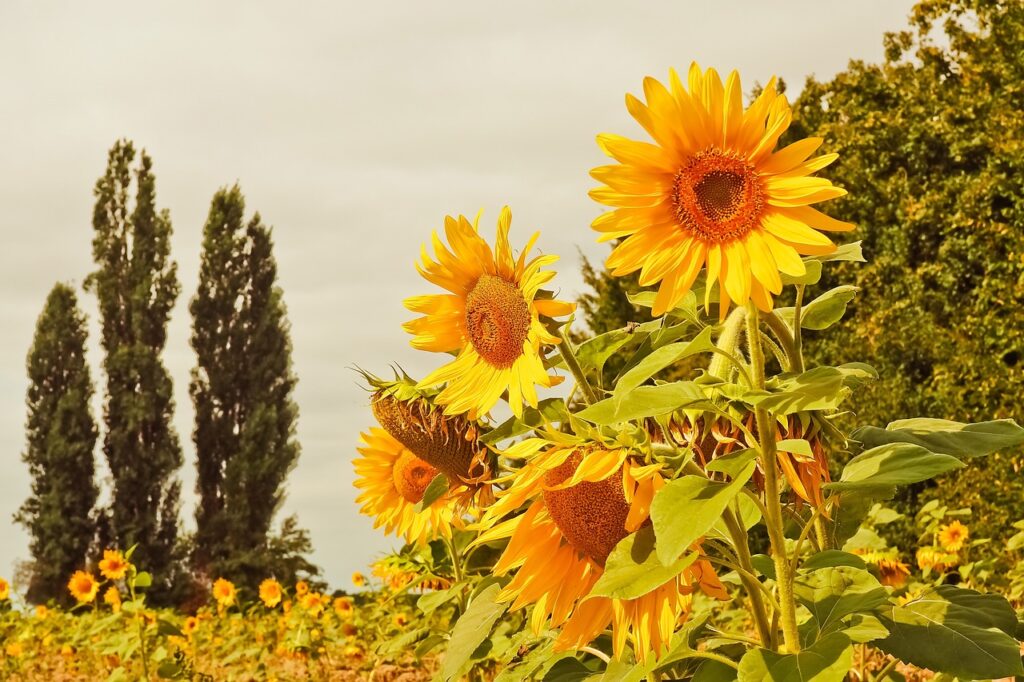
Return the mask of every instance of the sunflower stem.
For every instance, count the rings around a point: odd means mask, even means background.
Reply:
[[[576,383],[583,395],[585,402],[589,405],[596,403],[598,399],[593,389],[587,380],[583,370],[575,355],[575,351],[565,331],[565,327],[561,327],[558,333],[561,341],[558,345],[558,350],[566,365],[572,374]]]
[[[723,514],[723,520],[733,541],[740,566],[743,570],[737,572],[750,600],[753,617],[759,637],[764,647],[770,647],[772,636],[765,605],[761,592],[764,587],[755,577],[749,545],[749,538],[739,519],[734,515],[731,509],[727,508]]]
[[[800,284],[796,286],[796,294],[794,306],[794,312],[792,328],[793,348],[792,358],[793,366],[793,371],[799,373],[804,371],[804,360],[802,354],[802,311],[805,285]]]
[[[755,414],[762,465],[765,481],[765,495],[766,509],[769,513],[765,520],[771,544],[772,556],[775,565],[780,607],[779,613],[787,654],[801,651],[796,619],[796,607],[793,588],[794,572],[787,556],[783,524],[777,457],[774,419],[765,408],[757,407]],[[764,353],[760,337],[760,313],[752,300],[747,302],[747,339],[755,388],[763,390],[766,382]]]
[[[717,349],[714,356],[711,360],[708,369],[708,374],[728,381],[732,379],[732,373],[729,368],[729,362],[746,374],[745,369],[736,357],[741,333],[744,326],[746,313],[745,309],[737,307],[727,317],[722,327],[715,345]]]
[[[766,326],[770,329],[782,348],[785,356],[784,368],[790,371],[797,373],[802,372],[802,362],[797,360],[798,352],[790,329],[776,312],[772,312],[764,315]]]

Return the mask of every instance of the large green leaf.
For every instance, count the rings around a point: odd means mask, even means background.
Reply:
[[[696,405],[707,400],[702,388],[689,380],[652,386],[640,386],[623,395],[602,400],[579,412],[576,416],[598,425],[608,425],[670,413],[683,407]]]
[[[938,672],[945,672],[964,679],[989,679],[1024,675],[1018,641],[1013,637],[1017,624],[1013,609],[1007,601],[998,595],[983,595],[977,592],[943,584],[902,606],[890,605],[879,614],[881,621],[890,632],[890,636],[875,643],[878,648],[906,662]]]
[[[851,640],[842,633],[834,633],[795,654],[782,654],[762,649],[751,649],[741,660],[738,673],[738,682],[843,682],[852,668],[853,651]]]
[[[712,329],[707,327],[691,341],[673,343],[657,348],[622,375],[616,383],[615,395],[624,395],[642,384],[648,379],[667,367],[687,357],[714,349],[714,344],[711,338]]]
[[[794,583],[794,592],[797,599],[811,614],[820,630],[825,630],[842,619],[854,613],[870,613],[888,602],[888,593],[878,580],[864,569],[847,566],[834,566],[797,574]]]
[[[853,286],[845,285],[829,290],[806,305],[801,316],[801,327],[813,330],[823,330],[838,322],[844,315],[848,304],[856,295],[858,288]]]
[[[629,535],[617,544],[608,557],[603,573],[589,593],[588,598],[601,596],[619,599],[635,599],[656,589],[674,578],[697,559],[697,552],[692,552],[667,565],[660,561],[655,550],[655,536],[652,528],[647,526]]]
[[[756,464],[750,460],[729,483],[716,482],[699,476],[684,476],[669,483],[656,494],[651,505],[651,517],[657,539],[657,555],[663,564],[671,565],[689,549],[691,545],[710,530],[720,518],[729,503],[735,498],[752,474]]]
[[[846,374],[841,368],[831,367],[817,367],[799,375],[782,377],[770,381],[767,390],[752,390],[733,385],[723,386],[721,390],[730,398],[737,399],[755,407],[762,407],[778,415],[784,415],[811,410],[826,410],[835,409],[849,393],[849,389],[844,385]]]
[[[468,664],[473,653],[488,636],[495,622],[504,614],[508,605],[504,603],[497,603],[495,599],[502,588],[499,584],[491,584],[478,593],[455,624],[442,666],[441,675],[444,680],[452,681],[462,674],[464,666]]]
[[[867,566],[863,559],[858,555],[843,551],[830,549],[819,552],[809,557],[802,563],[801,568],[805,571],[811,571],[823,568],[841,566],[846,566],[861,569],[865,569]]]
[[[852,438],[870,447],[888,443],[909,443],[918,445],[936,453],[951,455],[960,458],[986,456],[998,450],[1021,445],[1024,441],[1024,430],[1014,420],[1006,419],[971,424],[939,419],[918,418],[892,422],[884,429],[876,427],[863,427],[854,431]]]
[[[934,453],[920,446],[904,443],[889,443],[866,451],[850,460],[844,468],[840,481],[828,484],[824,487],[834,491],[844,491],[889,489],[895,486],[924,481],[944,473],[962,468],[964,464],[956,458],[949,455]]]

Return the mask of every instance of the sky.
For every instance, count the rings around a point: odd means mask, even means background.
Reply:
[[[436,292],[413,268],[419,249],[448,214],[482,215],[481,230],[490,240],[500,207],[511,206],[513,245],[540,229],[539,249],[562,256],[554,284],[562,298],[575,298],[584,288],[579,272],[581,252],[597,262],[607,254],[587,225],[602,210],[587,197],[589,168],[606,162],[593,141],[598,132],[643,136],[624,108],[624,92],[639,93],[644,75],[665,78],[670,67],[685,70],[693,59],[724,74],[738,68],[745,90],[777,73],[795,95],[808,75],[827,80],[853,59],[882,60],[882,33],[904,27],[910,0],[818,0],[620,3],[608,0],[491,2],[127,2],[53,3],[5,0],[0,5],[0,475],[0,577],[28,557],[28,538],[22,527],[7,522],[29,494],[29,475],[23,463],[27,350],[45,297],[56,280],[79,286],[91,269],[92,189],[115,139],[129,137],[153,156],[159,207],[170,209],[182,293],[172,314],[164,360],[175,382],[176,425],[184,450],[182,525],[193,528],[195,474],[188,378],[196,359],[189,345],[188,303],[197,285],[201,230],[216,189],[239,182],[252,209],[274,228],[275,250],[291,328],[302,456],[291,476],[280,517],[295,512],[315,542],[314,558],[333,587],[350,588],[350,574],[401,543],[374,531],[371,520],[358,514],[351,463],[360,431],[372,425],[367,393],[359,387],[353,365],[383,374],[392,362],[421,377],[445,358],[411,349],[400,324],[411,316],[401,307],[404,296]],[[95,297],[79,293],[90,322],[90,360],[98,389],[103,386]]]

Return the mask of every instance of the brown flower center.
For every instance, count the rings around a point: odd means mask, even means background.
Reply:
[[[723,242],[742,237],[758,224],[765,205],[766,193],[761,180],[752,164],[744,159],[715,149],[708,149],[695,155],[676,173],[671,195],[673,210],[681,228],[706,242]]]
[[[523,346],[529,331],[531,316],[528,304],[520,290],[513,284],[500,277],[483,274],[466,298],[466,323],[469,338],[477,353],[494,367],[503,369],[511,367],[523,353]]]
[[[630,507],[623,495],[622,470],[606,479],[595,483],[583,482],[569,488],[554,490],[545,490],[543,494],[548,511],[565,538],[571,546],[603,567],[610,553],[619,542],[629,534],[624,528]],[[561,465],[549,471],[545,476],[544,482],[546,486],[557,486],[573,475],[582,460],[583,455],[577,451]]]
[[[393,466],[393,479],[397,490],[402,497],[411,503],[416,504],[422,500],[426,489],[429,484],[438,473],[437,469],[417,457],[410,450],[404,450]]]

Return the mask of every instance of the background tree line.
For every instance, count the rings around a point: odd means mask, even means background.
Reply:
[[[860,288],[844,323],[820,335],[807,333],[806,350],[823,363],[838,364],[849,358],[867,358],[882,377],[859,392],[849,421],[881,425],[909,414],[968,421],[1024,416],[1021,397],[1024,376],[1024,2],[990,0],[923,0],[913,8],[908,29],[884,36],[885,60],[878,64],[855,61],[829,81],[808,80],[795,102],[794,125],[780,144],[810,135],[824,137],[823,151],[840,153],[826,174],[851,194],[826,206],[826,210],[858,226],[851,239],[862,240],[867,262],[830,267],[817,292],[851,281]],[[1009,524],[1024,517],[1024,485],[1020,452],[993,456],[932,486],[912,488],[899,504],[910,515],[925,501],[936,497],[951,508],[971,507],[979,537],[1005,538],[1016,531]],[[595,292],[580,299],[584,319],[596,334],[645,317],[626,297],[637,283],[614,278],[584,262],[584,276]],[[909,521],[890,528],[896,535],[912,533]]]
[[[185,600],[220,575],[252,589],[271,574],[286,582],[319,572],[305,557],[312,549],[308,534],[290,517],[274,532],[271,522],[283,499],[285,478],[299,458],[289,329],[272,249],[271,231],[256,214],[246,222],[244,197],[237,186],[216,192],[204,227],[199,286],[189,308],[193,318],[191,344],[198,358],[189,387],[196,413],[194,432],[198,474],[195,536],[183,537],[179,527],[181,447],[173,425],[172,381],[162,361],[169,317],[181,288],[170,250],[172,227],[169,212],[157,208],[152,159],[128,141],[118,141],[110,151],[106,171],[95,186],[93,257],[97,267],[85,280],[85,289],[97,296],[105,381],[101,447],[110,473],[108,503],[100,505],[93,453],[100,432],[90,404],[95,391],[86,359],[87,326],[74,289],[60,282],[53,287],[39,318],[28,359],[27,446],[23,458],[30,468],[33,490],[15,518],[29,530],[32,559],[28,567],[29,601],[67,600],[66,581],[71,572],[92,562],[103,548],[138,546],[134,560],[156,576],[150,599],[164,603]]]

